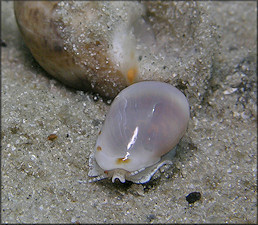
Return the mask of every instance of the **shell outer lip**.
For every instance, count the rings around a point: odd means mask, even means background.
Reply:
[[[155,164],[154,165],[131,172],[124,173],[125,175],[125,180],[140,184],[148,182],[155,173],[164,165],[172,165],[173,163],[173,159],[176,153],[177,146],[176,145],[173,149],[161,157],[161,160]],[[94,155],[93,151],[90,155],[89,163],[90,167],[90,169],[88,173],[88,176],[93,177],[95,178],[89,179],[89,182],[95,182],[109,177],[108,175],[104,173],[104,171],[97,163],[94,156]],[[118,176],[111,180],[114,182],[115,178],[118,178],[123,184],[124,182],[122,178],[121,180]],[[117,169],[120,170],[122,169]]]

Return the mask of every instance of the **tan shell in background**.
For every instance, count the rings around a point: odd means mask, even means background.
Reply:
[[[197,101],[201,101],[201,95],[206,91],[205,86],[210,78],[212,57],[215,44],[212,26],[204,9],[197,2],[141,2],[113,1],[109,2],[103,1],[94,2],[90,1],[55,2],[49,1],[14,1],[15,16],[25,42],[32,54],[41,66],[50,74],[67,85],[82,90],[92,90],[103,96],[113,98],[128,85],[141,80],[155,80],[164,81],[176,86],[183,91],[189,99],[190,104]]]

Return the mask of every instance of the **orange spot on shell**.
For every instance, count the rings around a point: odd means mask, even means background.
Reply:
[[[101,151],[103,149],[99,146],[97,146],[97,151]]]
[[[137,73],[137,69],[135,68],[130,68],[127,73],[127,79],[129,83],[130,84],[134,83],[135,79],[136,81]]]
[[[119,158],[116,160],[116,164],[125,164],[130,162],[131,160],[127,158]]]

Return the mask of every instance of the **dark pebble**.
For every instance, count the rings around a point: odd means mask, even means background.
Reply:
[[[7,47],[7,45],[2,39],[1,42],[1,47]]]
[[[199,192],[194,192],[190,193],[190,194],[186,196],[186,200],[187,200],[189,204],[193,203],[201,199],[201,193]]]

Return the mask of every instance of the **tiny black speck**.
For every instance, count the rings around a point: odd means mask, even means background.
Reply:
[[[7,47],[7,45],[2,39],[1,42],[1,47]]]
[[[229,48],[229,52],[234,51],[239,49],[235,46],[230,46]]]
[[[186,200],[187,200],[189,204],[193,203],[201,199],[201,193],[199,192],[194,192],[190,193],[190,194],[186,196]]]

